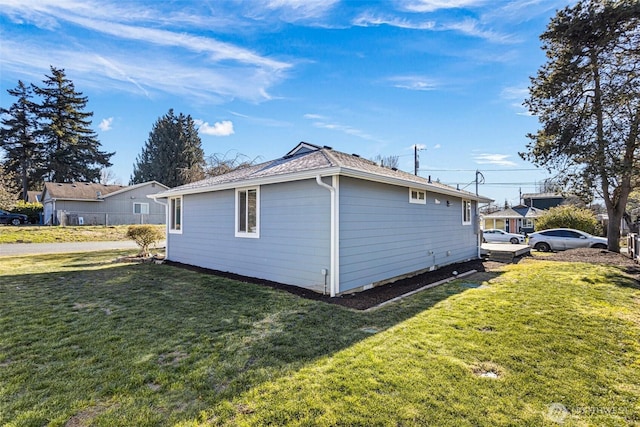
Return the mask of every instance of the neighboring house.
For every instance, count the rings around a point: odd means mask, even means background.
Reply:
[[[367,288],[403,277],[435,269],[439,266],[479,258],[479,226],[476,214],[478,202],[487,203],[492,200],[397,170],[388,169],[360,157],[301,142],[284,157],[176,188],[150,196],[168,207],[167,260],[303,287],[333,296]]]
[[[134,224],[164,224],[166,220],[165,208],[148,199],[148,195],[168,190],[168,187],[155,181],[130,186],[108,185],[93,183],[46,183],[42,195],[44,225],[111,225]]]
[[[26,202],[31,203],[41,203],[41,201],[42,191],[28,191],[27,194],[27,198]]]
[[[563,195],[556,193],[524,193],[521,195],[522,203],[526,206],[544,210],[557,206],[561,205],[566,199]]]
[[[535,229],[535,221],[537,217],[541,215],[543,211],[534,207],[520,205],[489,214],[483,215],[482,221],[483,223],[483,229],[499,229],[507,232],[524,234],[533,232]]]

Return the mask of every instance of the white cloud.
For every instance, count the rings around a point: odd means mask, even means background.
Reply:
[[[471,7],[481,5],[487,1],[485,0],[404,0],[400,2],[400,7],[407,11],[416,12],[431,12],[442,9],[447,9]]]
[[[356,18],[352,22],[353,25],[363,27],[386,25],[399,28],[421,30],[432,30],[435,26],[435,22],[431,21],[421,21],[415,22],[404,18],[375,16],[368,13],[365,13]]]
[[[314,114],[308,113],[310,114],[304,114],[304,118],[312,120],[325,120],[328,118],[324,116],[318,114]]]
[[[369,134],[359,129],[350,126],[344,125],[337,123],[330,123],[326,122],[331,119],[330,118],[315,114],[305,114],[304,118],[314,121],[313,126],[318,128],[325,129],[342,132],[346,134],[358,137],[364,139],[372,141],[380,142],[380,140]]]
[[[148,6],[126,2],[118,3],[66,0],[46,0],[36,1],[0,0],[2,14],[17,22],[27,21],[41,27],[43,32],[32,32],[27,36],[5,32],[0,49],[0,55],[3,59],[3,69],[23,77],[30,75],[40,76],[49,71],[50,64],[69,70],[75,83],[84,83],[103,90],[123,90],[153,98],[155,93],[160,92],[212,102],[239,98],[253,102],[272,99],[269,89],[287,77],[286,72],[294,65],[207,35],[190,34],[192,22],[198,22],[197,10],[191,15],[187,12],[169,12],[177,16],[177,23],[168,21],[161,2],[153,2]],[[51,30],[66,34],[69,42],[64,44],[50,44],[46,32]],[[73,40],[73,27],[82,27],[89,36],[81,40]],[[107,36],[100,39],[94,35],[99,33]]]
[[[508,160],[512,155],[498,154],[492,154],[484,153],[482,154],[478,154],[474,156],[475,162],[479,164],[492,164],[502,166],[518,166],[514,161]]]
[[[421,76],[397,76],[387,79],[392,82],[394,87],[411,90],[420,91],[426,91],[433,90],[438,86],[434,80]]]
[[[212,125],[208,125],[210,124],[201,120],[194,120],[194,122],[198,127],[200,133],[202,134],[216,136],[228,136],[234,134],[234,129],[232,121],[225,121],[217,122]]]
[[[101,130],[105,132],[110,130],[112,129],[113,117],[109,117],[102,120],[98,126]]]
[[[265,4],[267,8],[273,10],[277,10],[282,14],[280,18],[286,21],[292,21],[313,19],[322,17],[340,1],[338,0],[272,0]],[[260,1],[255,5],[258,7],[264,3]]]
[[[433,147],[433,149],[439,149],[441,148],[441,144],[435,144]]]
[[[468,36],[484,39],[491,42],[505,44],[512,43],[516,43],[520,41],[512,35],[508,34],[503,34],[495,31],[482,28],[479,21],[469,18],[460,21],[443,24],[441,27],[437,28],[444,31],[456,31]]]

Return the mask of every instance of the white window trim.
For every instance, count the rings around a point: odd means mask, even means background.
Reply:
[[[253,187],[235,188],[235,237],[242,238],[260,238],[260,187],[259,186]],[[239,231],[240,226],[239,219],[239,193],[242,192],[248,191],[251,190],[256,190],[256,232],[243,231]]]
[[[170,234],[182,234],[183,229],[184,225],[183,220],[184,204],[182,196],[169,198],[169,209],[168,228]],[[173,200],[180,200],[180,229],[173,228],[173,221],[175,213],[173,209]]]
[[[409,188],[409,203],[416,204],[426,204],[426,192],[427,191],[414,188]],[[417,192],[418,196],[418,198],[414,198],[413,195],[414,192]],[[420,195],[422,195],[422,198],[420,198]]]
[[[472,210],[473,206],[471,200],[467,200],[463,199],[462,202],[462,221],[463,225],[471,225],[473,221],[473,214]],[[467,221],[465,221],[465,214],[467,210],[466,209],[467,203],[469,207],[468,214],[469,212],[469,217]]]
[[[149,203],[135,202],[133,204],[133,213],[136,214],[149,214]],[[140,211],[141,212],[137,213],[135,207],[137,206],[135,205],[140,205]],[[146,205],[146,213],[144,208],[142,207]]]

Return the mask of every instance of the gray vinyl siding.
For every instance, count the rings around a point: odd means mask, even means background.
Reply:
[[[320,187],[312,180],[260,186],[260,238],[235,237],[235,190],[228,190],[183,196],[183,218],[181,234],[169,234],[169,260],[212,269],[239,274],[322,291],[324,287],[324,277],[321,273],[322,269],[330,270],[330,191]]]
[[[422,270],[477,258],[477,236],[475,232],[475,217],[471,225],[462,225],[462,199],[427,192],[427,204],[409,204],[409,188],[340,177],[340,292]],[[436,198],[441,204],[436,204]]]

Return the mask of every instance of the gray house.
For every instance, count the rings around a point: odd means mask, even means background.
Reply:
[[[151,181],[131,186],[106,185],[95,183],[46,183],[41,197],[41,201],[43,205],[43,223],[49,225],[112,225],[135,224],[164,224],[166,220],[166,213],[164,208],[149,200],[146,196],[168,190],[169,187],[155,181]]]
[[[149,196],[168,207],[167,260],[308,288],[332,296],[364,289],[437,268],[444,265],[479,258],[479,226],[476,214],[477,203],[491,200],[397,170],[388,169],[360,157],[301,142],[284,157]]]

